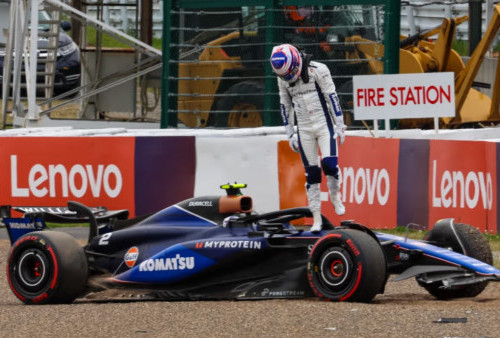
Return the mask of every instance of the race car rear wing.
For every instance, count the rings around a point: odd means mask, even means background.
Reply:
[[[42,230],[47,228],[46,222],[64,224],[89,223],[89,241],[99,233],[108,232],[102,227],[106,227],[116,220],[127,220],[130,212],[126,209],[109,211],[104,207],[90,208],[78,202],[69,201],[67,207],[13,207],[9,205],[0,206],[0,218],[8,233],[12,245],[19,237],[29,232]]]

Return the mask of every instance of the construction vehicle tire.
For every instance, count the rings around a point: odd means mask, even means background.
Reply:
[[[215,123],[216,127],[258,127],[263,125],[262,112],[264,105],[264,85],[255,81],[243,81],[232,86],[226,91],[224,96],[217,102],[216,108],[217,112],[215,118]]]

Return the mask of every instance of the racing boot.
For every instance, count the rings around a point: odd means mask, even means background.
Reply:
[[[345,214],[345,207],[342,202],[341,200],[340,187],[340,180],[335,178],[335,177],[328,175],[327,178],[327,184],[330,196],[331,201],[334,207],[336,214],[340,216]]]
[[[313,225],[310,230],[314,232],[321,231],[322,227],[321,205],[320,194],[320,184],[313,184],[311,185],[307,185],[306,187],[309,206],[313,216]]]

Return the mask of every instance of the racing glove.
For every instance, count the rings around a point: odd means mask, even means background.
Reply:
[[[285,128],[287,136],[288,136],[290,148],[295,152],[299,152],[299,147],[297,135],[295,133],[293,126],[287,123],[286,125],[285,123]]]
[[[293,135],[289,136],[289,144],[291,149],[295,152],[299,152],[299,146],[297,136],[295,134],[291,134]]]
[[[335,128],[336,134],[338,135],[340,144],[341,145],[344,143],[345,139],[345,135],[346,125],[342,123],[343,124],[337,124]]]

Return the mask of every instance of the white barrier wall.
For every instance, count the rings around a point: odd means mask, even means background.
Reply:
[[[260,212],[267,212],[279,209],[279,192],[277,162],[277,145],[278,141],[285,139],[284,135],[267,135],[263,136],[235,137],[197,137],[196,142],[196,163],[195,196],[221,194],[220,190],[213,188],[228,182],[246,183],[248,187],[242,193],[252,196],[254,203],[254,209]]]

